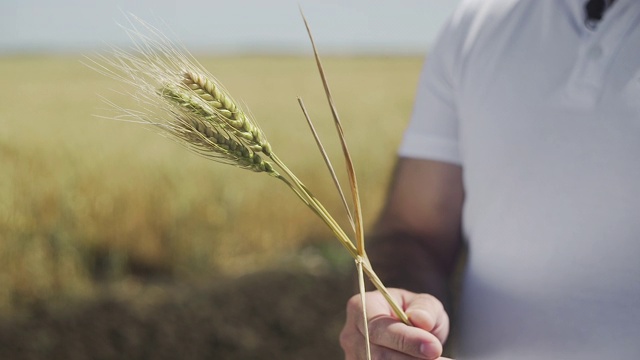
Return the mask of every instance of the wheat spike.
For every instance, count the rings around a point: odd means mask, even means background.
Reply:
[[[218,115],[218,119],[229,126],[229,129],[239,138],[245,141],[255,152],[262,152],[267,156],[271,155],[271,147],[259,127],[238,107],[233,99],[213,81],[204,76],[192,71],[185,71],[184,76],[183,83],[192,90],[204,101],[213,108]]]
[[[238,139],[234,132],[229,132],[219,121],[219,112],[207,108],[200,99],[189,91],[178,86],[166,85],[159,93],[176,105],[174,111],[174,122],[167,126],[167,130],[195,151],[200,154],[211,159],[259,172],[266,172],[278,176],[272,165],[256,153],[262,148],[248,145]]]

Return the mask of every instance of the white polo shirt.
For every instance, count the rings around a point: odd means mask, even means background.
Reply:
[[[593,32],[584,26],[584,0],[463,0],[429,55],[420,82],[412,119],[399,152],[400,156],[438,160],[462,165],[466,193],[463,220],[464,232],[471,250],[464,283],[458,327],[459,335],[457,359],[525,360],[556,359],[640,359],[640,0],[617,0]]]

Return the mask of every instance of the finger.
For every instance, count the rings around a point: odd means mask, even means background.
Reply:
[[[417,357],[391,349],[381,346],[373,344],[371,347],[372,353],[372,359],[397,360],[424,360],[426,357]],[[363,352],[362,359],[364,360],[366,355]]]
[[[418,359],[435,359],[442,354],[442,346],[441,339],[446,338],[446,331],[448,331],[448,318],[440,302],[430,295],[417,295],[398,289],[389,289],[391,294],[401,303],[405,305],[414,326],[408,326],[400,322],[393,313],[383,296],[377,292],[367,293],[367,311],[369,319],[369,330],[372,344],[380,347],[399,352]],[[365,347],[361,300],[359,295],[355,295],[348,301],[347,312],[347,323],[356,328],[346,327],[341,336],[341,343],[344,349],[350,348],[353,354],[359,354]],[[431,334],[428,330],[436,331],[438,336]]]
[[[378,292],[367,292],[365,295],[366,297],[367,315],[370,320],[377,317],[384,316],[392,316],[393,313],[383,296]],[[359,294],[356,294],[349,299],[347,305],[346,324],[352,324],[358,330],[362,336],[364,333],[364,323],[362,307],[362,302]]]
[[[443,343],[444,343],[449,332],[449,318],[441,302],[434,297],[426,294],[422,294],[408,300],[406,304],[406,312],[412,324],[433,334]]]
[[[386,300],[379,292],[367,292],[365,293],[367,309],[367,313],[369,317],[377,316],[381,314],[386,314],[391,315],[393,312]],[[350,298],[347,304],[347,316],[350,315],[361,319],[362,315],[362,304],[360,294],[356,294]]]
[[[437,359],[442,353],[442,345],[439,339],[434,335],[422,329],[416,327],[408,326],[394,318],[387,316],[382,316],[370,320],[369,326],[370,340],[372,344],[397,351],[418,359]]]
[[[339,341],[345,355],[345,360],[354,360],[365,359],[363,349],[365,349],[364,337],[362,335],[355,327],[346,326],[340,334]]]
[[[371,344],[371,355],[373,359],[396,360],[417,360],[420,359],[379,345]],[[363,341],[355,341],[346,348],[344,348],[345,352],[345,360],[367,360],[365,345]]]

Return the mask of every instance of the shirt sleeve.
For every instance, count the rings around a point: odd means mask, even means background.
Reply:
[[[435,160],[462,165],[462,160],[459,143],[458,126],[458,117],[454,76],[458,50],[456,38],[460,35],[456,29],[455,23],[452,17],[439,34],[437,40],[427,57],[420,76],[410,122],[404,133],[398,152],[399,156],[404,157]]]

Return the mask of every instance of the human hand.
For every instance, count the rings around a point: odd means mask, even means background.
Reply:
[[[367,292],[365,296],[371,345],[372,359],[406,360],[413,359],[446,360],[440,357],[442,353],[442,345],[446,339],[449,331],[449,319],[440,301],[428,294],[418,294],[400,289],[388,289],[390,293],[404,309],[413,326],[408,326],[397,318],[380,292]],[[361,298],[359,294],[354,296],[347,302],[347,318],[340,336],[340,343],[345,353],[345,360],[360,360],[365,359],[365,340],[363,326]]]

